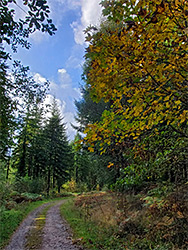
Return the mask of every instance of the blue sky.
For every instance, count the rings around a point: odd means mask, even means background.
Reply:
[[[50,102],[52,99],[53,94],[58,100],[64,119],[67,125],[67,132],[69,139],[74,139],[75,132],[70,123],[75,123],[74,118],[76,112],[74,104],[74,99],[80,99],[81,95],[79,89],[79,85],[81,82],[82,67],[84,60],[84,51],[87,46],[84,41],[84,35],[83,31],[89,24],[96,25],[100,22],[101,12],[100,0],[48,0],[48,4],[50,7],[51,13],[51,17],[58,30],[55,35],[51,37],[48,35],[40,32],[36,32],[29,38],[32,45],[29,50],[19,48],[18,53],[14,55],[14,59],[20,59],[24,66],[28,66],[36,81],[43,82],[47,79],[51,82],[50,87],[50,94],[45,102]],[[18,8],[16,15],[20,17],[25,14],[20,10]],[[23,0],[17,0],[18,4]]]

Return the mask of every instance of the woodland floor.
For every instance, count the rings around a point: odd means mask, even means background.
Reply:
[[[31,249],[40,250],[54,250],[52,249],[61,250],[79,250],[84,248],[73,244],[71,231],[68,225],[64,219],[60,215],[59,207],[67,200],[61,200],[61,201],[50,203],[43,205],[36,209],[31,213],[29,215],[21,224],[17,230],[13,235],[8,246],[3,250],[27,250]]]

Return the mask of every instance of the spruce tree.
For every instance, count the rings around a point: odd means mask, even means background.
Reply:
[[[58,188],[58,192],[60,192],[61,185],[68,179],[69,175],[69,170],[72,164],[71,163],[72,159],[71,154],[71,148],[69,145],[68,140],[66,134],[65,123],[63,123],[63,119],[61,116],[56,100],[54,99],[51,109],[51,116],[46,123],[44,132],[45,134],[45,147],[47,159],[46,158],[47,174],[47,193],[49,196],[50,187],[54,187],[53,188],[57,187]]]
[[[41,145],[45,142],[41,142],[42,130],[43,132],[42,123],[42,113],[43,111],[39,106],[40,103],[33,105],[27,104],[27,110],[23,118],[22,118],[19,130],[19,134],[17,137],[18,142],[13,153],[14,163],[14,165],[17,169],[17,174],[19,177],[23,177],[27,176],[31,178],[39,177],[39,172],[41,172],[41,169],[39,169],[40,164],[42,167],[41,160],[39,157],[42,146]]]

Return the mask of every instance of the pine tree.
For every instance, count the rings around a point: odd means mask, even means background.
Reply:
[[[51,110],[51,116],[48,120],[46,124],[44,132],[45,134],[45,147],[47,159],[46,158],[47,174],[47,194],[49,195],[51,185],[54,189],[57,185],[58,191],[59,193],[60,191],[61,185],[68,179],[69,175],[69,169],[71,166],[71,149],[68,143],[68,138],[67,140],[65,125],[62,118],[56,102],[54,98]]]
[[[18,176],[22,176],[23,177],[27,175],[31,178],[39,177],[39,172],[41,172],[41,169],[39,169],[39,166],[42,166],[41,159],[39,158],[41,147],[40,149],[41,145],[45,142],[41,141],[43,128],[42,127],[42,114],[43,110],[40,108],[38,104],[32,105],[28,104],[26,113],[22,120],[22,124],[20,126],[20,132],[18,136],[18,142],[14,151],[13,158],[14,156],[14,164],[17,169],[17,172]]]
[[[105,110],[109,110],[110,106],[110,102],[106,103],[102,100],[101,99],[98,103],[92,100],[90,93],[90,91],[86,86],[81,88],[82,95],[82,99],[78,101],[76,99],[75,104],[75,105],[77,109],[77,115],[75,118],[79,125],[78,127],[74,126],[73,127],[79,132],[84,132],[88,124],[94,123],[98,121],[100,121],[102,114],[104,111]]]

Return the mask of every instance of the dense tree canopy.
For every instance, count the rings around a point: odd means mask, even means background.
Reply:
[[[159,152],[171,154],[180,148],[185,147],[187,138],[187,79],[187,73],[188,69],[187,64],[187,44],[188,40],[187,33],[187,25],[188,5],[187,1],[167,1],[163,0],[157,1],[125,1],[102,1],[103,8],[103,13],[107,19],[103,22],[98,30],[91,28],[87,28],[87,36],[86,40],[90,43],[85,56],[86,60],[85,66],[85,77],[87,86],[93,99],[97,101],[103,100],[111,103],[111,109],[103,112],[101,121],[89,124],[84,132],[88,135],[84,139],[90,147],[88,148],[93,151],[92,147],[98,144],[102,154],[110,148],[113,152],[117,151],[121,151],[123,155],[125,166],[135,163],[134,157],[141,159],[157,159]],[[156,147],[154,151],[149,153],[148,149],[153,136]],[[161,148],[160,145],[164,138],[167,134],[165,142]],[[173,163],[175,155],[178,156],[177,151],[172,158],[168,155]],[[176,141],[180,142],[174,148],[172,144]],[[185,165],[185,153],[182,159]],[[127,156],[130,160],[126,163]]]
[[[106,101],[113,100],[113,111],[104,113],[103,132],[111,124],[110,137],[114,132],[114,128],[119,127],[124,135],[130,135],[136,138],[141,134],[143,130],[150,129],[159,124],[165,122],[169,125],[179,127],[176,129],[183,133],[180,125],[185,122],[187,113],[186,109],[187,101],[186,93],[187,83],[187,36],[186,31],[187,7],[187,1],[178,1],[170,3],[166,1],[153,1],[133,3],[135,1],[121,1],[104,1],[103,3],[106,7],[103,13],[108,13],[108,23],[106,32],[100,31],[93,35],[93,38],[86,54],[86,59],[90,60],[88,77],[88,83],[91,87],[92,94],[98,101],[103,97]]]

